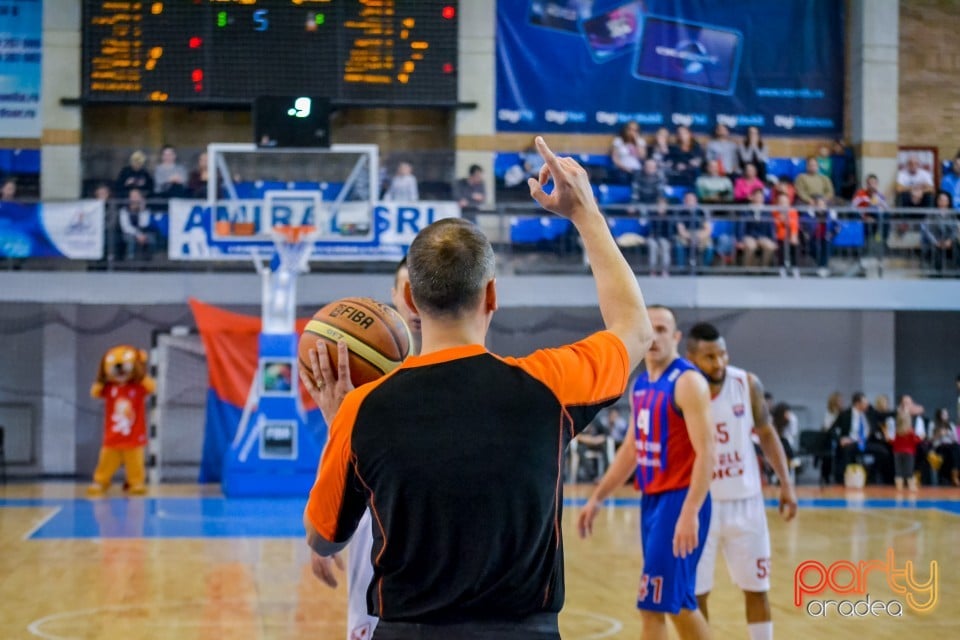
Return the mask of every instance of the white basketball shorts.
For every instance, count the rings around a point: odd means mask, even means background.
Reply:
[[[770,590],[770,542],[763,496],[759,494],[749,498],[725,501],[713,500],[710,529],[697,569],[695,593],[700,596],[713,589],[716,562],[718,551],[722,551],[732,581],[744,591],[765,592]]]
[[[367,509],[361,519],[349,545],[347,572],[348,607],[347,624],[347,640],[370,640],[379,618],[368,615],[367,592],[373,577],[373,569],[371,557],[373,542],[371,511]]]

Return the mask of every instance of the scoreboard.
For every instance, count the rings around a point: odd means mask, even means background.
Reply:
[[[459,10],[456,0],[83,0],[82,93],[83,102],[248,105],[259,95],[310,95],[330,98],[333,103],[390,106],[454,106],[457,102],[457,38]]]

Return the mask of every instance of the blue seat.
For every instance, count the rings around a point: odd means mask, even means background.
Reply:
[[[610,204],[625,204],[630,202],[632,193],[632,188],[628,185],[610,185],[602,184],[595,190],[595,194],[598,199],[599,204],[603,205]]]
[[[243,199],[257,199],[262,197],[262,184],[258,182],[242,181],[244,182],[237,182],[234,184],[238,198]]]
[[[553,217],[547,216],[539,219],[543,228],[543,239],[549,241],[559,238],[566,234],[570,230],[572,222],[565,218]]]
[[[731,220],[718,220],[714,218],[711,221],[712,225],[711,236],[713,238],[718,238],[725,235],[732,236],[735,231],[735,221]]]
[[[685,194],[692,189],[683,186],[669,185],[664,186],[664,196],[671,202],[681,202]]]
[[[839,228],[832,242],[833,246],[838,247],[863,247],[865,242],[864,225],[862,221],[851,220],[853,221],[843,221],[839,222]]]
[[[519,152],[497,152],[494,155],[493,169],[495,178],[503,179],[506,173],[511,167],[522,164]]]
[[[769,158],[767,165],[767,171],[768,175],[773,175],[779,178],[788,178],[792,180],[805,170],[805,160],[801,158]]]
[[[512,217],[510,223],[510,241],[515,244],[534,244],[543,239],[543,226],[539,218],[524,218]]]
[[[608,154],[576,154],[571,156],[581,164],[588,167],[610,168],[613,166],[612,159]]]
[[[608,225],[614,238],[618,238],[628,233],[630,233],[645,237],[647,236],[649,231],[647,223],[636,218],[613,217],[608,219]]]

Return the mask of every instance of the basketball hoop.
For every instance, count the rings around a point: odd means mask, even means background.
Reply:
[[[313,248],[313,240],[318,234],[317,227],[310,225],[293,226],[289,225],[276,225],[271,229],[271,234],[280,263],[279,270],[289,272],[308,272],[308,261]]]

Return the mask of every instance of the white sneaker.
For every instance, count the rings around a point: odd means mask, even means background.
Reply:
[[[825,267],[822,267],[817,269],[817,274],[819,277],[824,278],[829,277],[830,273],[829,269]]]

